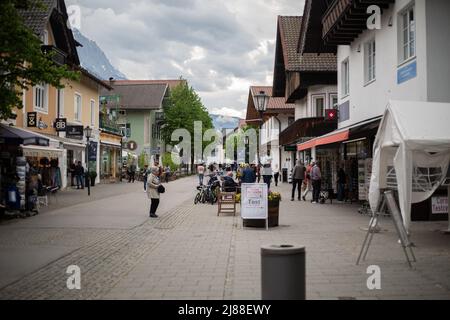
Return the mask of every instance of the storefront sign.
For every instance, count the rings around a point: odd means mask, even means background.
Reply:
[[[83,126],[67,126],[66,135],[67,138],[82,140],[84,135],[84,130]]]
[[[415,60],[414,62],[407,65],[403,67],[398,70],[398,84],[401,84],[416,77],[417,77],[417,63]]]
[[[448,197],[432,197],[432,214],[447,214],[448,212]]]
[[[285,151],[288,152],[296,152],[297,150],[297,146],[285,146]]]
[[[57,132],[66,132],[67,128],[67,119],[63,118],[57,118],[54,125]]]
[[[37,128],[38,123],[37,122],[37,112],[31,112],[27,114],[27,127],[32,128]]]
[[[89,144],[89,151],[88,158],[90,162],[96,162],[97,160],[98,143],[96,142],[92,142],[92,140]]]
[[[161,153],[161,148],[152,148],[151,151],[151,155],[157,155]]]
[[[241,212],[242,219],[268,219],[268,188],[267,184],[243,184],[242,187]]]

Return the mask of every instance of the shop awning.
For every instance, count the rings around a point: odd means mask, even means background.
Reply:
[[[315,147],[323,145],[327,145],[348,140],[350,132],[349,128],[344,130],[339,130],[321,137],[316,138],[305,143],[299,144],[298,147],[298,151],[301,151],[308,150]]]
[[[45,146],[49,146],[50,139],[46,138],[43,136],[32,132],[27,130],[22,129],[15,127],[7,126],[0,123],[0,143],[29,146],[27,145]]]
[[[104,141],[100,141],[100,144],[108,147],[116,148],[120,149],[121,148],[121,144],[120,143],[108,142]]]
[[[330,133],[298,145],[298,151],[303,151],[311,149],[318,146],[329,145],[334,143],[343,142],[349,140],[350,136],[354,136],[355,133],[359,133],[366,130],[372,130],[378,127],[381,119],[381,117],[378,117],[371,119],[355,124],[351,126],[339,129]]]
[[[23,146],[23,155],[26,157],[45,157],[50,159],[51,158],[58,158],[63,156],[63,150],[61,149],[57,149],[45,147],[33,146]]]

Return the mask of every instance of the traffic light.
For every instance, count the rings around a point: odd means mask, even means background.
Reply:
[[[326,110],[326,116],[325,120],[330,122],[334,122],[338,120],[338,116],[339,114],[337,109],[328,109],[330,110]]]

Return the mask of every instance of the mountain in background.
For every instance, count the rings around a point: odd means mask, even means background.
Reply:
[[[117,80],[127,80],[125,75],[115,68],[111,63],[105,54],[99,46],[93,41],[84,36],[80,31],[74,28],[73,33],[76,41],[80,43],[84,47],[77,47],[77,49],[81,64],[82,67],[86,69],[90,72],[98,77],[103,80],[109,80],[110,76]]]
[[[239,121],[242,119],[235,117],[231,117],[227,116],[210,114],[211,119],[212,117],[214,128],[221,131],[224,129],[234,129],[238,127],[239,125]]]

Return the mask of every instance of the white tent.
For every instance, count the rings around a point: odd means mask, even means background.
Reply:
[[[445,180],[450,161],[450,103],[440,103],[401,101],[391,101],[386,110],[377,135],[374,148],[374,159],[369,198],[371,207],[375,213],[381,199],[380,189],[393,188],[398,189],[400,207],[406,229],[409,230],[411,219],[411,204],[422,202],[430,198]]]

